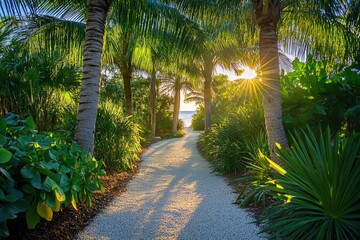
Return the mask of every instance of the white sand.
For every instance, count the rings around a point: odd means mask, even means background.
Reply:
[[[232,203],[237,196],[227,184],[224,178],[213,174],[207,161],[203,159],[197,150],[196,143],[199,133],[190,131],[185,137],[161,141],[154,144],[143,154],[143,161],[140,168],[140,173],[129,183],[127,191],[116,198],[102,213],[98,215],[88,227],[78,235],[78,239],[217,239],[259,239],[257,226],[250,222],[255,221],[245,211]]]

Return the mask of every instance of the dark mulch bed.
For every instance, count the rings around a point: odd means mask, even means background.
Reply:
[[[95,216],[110,203],[113,198],[126,190],[126,186],[129,180],[137,173],[139,164],[138,162],[137,164],[132,172],[117,172],[108,170],[106,176],[101,178],[105,188],[105,193],[95,193],[94,196],[95,200],[91,208],[84,205],[79,205],[77,211],[71,207],[64,209],[58,213],[54,213],[53,219],[50,223],[43,219],[34,230],[28,230],[26,226],[25,215],[19,216],[17,219],[7,222],[11,232],[11,237],[7,239],[19,240],[20,239],[29,239],[33,240],[38,239],[64,239],[62,240],[73,239],[76,235],[78,233],[91,222],[92,218]]]

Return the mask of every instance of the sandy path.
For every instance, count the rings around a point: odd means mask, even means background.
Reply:
[[[201,156],[196,148],[197,132],[189,132],[186,137],[161,141],[154,144],[143,154],[140,172],[129,184],[127,191],[118,197],[100,214],[94,220],[85,230],[78,235],[78,239],[247,239],[260,239],[257,234],[259,230],[255,224],[250,223],[253,219],[243,210],[232,204],[236,196],[223,178],[212,174],[208,163]]]

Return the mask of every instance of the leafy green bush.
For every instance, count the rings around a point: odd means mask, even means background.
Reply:
[[[247,142],[252,141],[257,138],[259,133],[264,130],[263,115],[261,107],[252,103],[245,104],[218,124],[214,124],[210,129],[208,133],[201,138],[206,156],[213,162],[214,170],[225,173],[243,171],[249,158],[247,146]]]
[[[126,117],[122,110],[121,106],[113,104],[112,101],[107,100],[100,103],[97,117],[95,137],[95,149],[94,151],[97,158],[104,161],[108,166],[119,167],[125,170],[132,169],[133,167],[133,161],[138,160],[138,154],[141,150],[141,139],[140,134],[141,130],[139,125],[135,123],[128,117]]]
[[[45,51],[29,53],[28,51],[16,47],[11,49],[3,55],[0,60],[0,74],[1,78],[0,85],[0,115],[4,115],[8,112],[15,112],[22,117],[30,115],[33,116],[38,128],[43,131],[53,130],[57,124],[59,112],[61,112],[61,107],[59,103],[67,96],[64,92],[77,94],[81,81],[79,68],[64,61],[65,56],[61,56],[59,53]]]
[[[360,124],[358,120],[360,116],[360,75],[359,71],[351,66],[343,67],[335,71],[329,73],[327,61],[316,61],[310,54],[305,63],[301,62],[296,58],[293,62],[293,72],[289,73],[281,78],[281,90],[283,102],[283,114],[284,124],[287,129],[302,128],[309,124],[314,127],[321,126],[330,126],[331,131],[335,132],[340,129],[344,129],[348,132],[354,131],[360,131]]]
[[[235,179],[234,182],[242,182],[247,186],[240,192],[236,201],[242,207],[246,207],[253,203],[256,204],[261,204],[264,208],[266,205],[266,200],[271,197],[270,192],[266,187],[274,181],[274,176],[273,171],[268,160],[267,156],[269,156],[268,147],[267,137],[265,132],[261,131],[258,136],[258,138],[251,141],[247,141],[247,149],[250,155],[246,168],[246,172],[245,176]]]
[[[320,130],[320,137],[317,139],[311,130],[302,134],[295,133],[293,139],[294,145],[290,148],[280,149],[280,159],[284,165],[284,169],[274,163],[270,163],[279,174],[276,179],[277,187],[267,187],[280,198],[284,200],[283,204],[279,204],[269,208],[264,220],[270,220],[265,230],[273,231],[276,236],[283,237],[287,239],[360,239],[360,233],[360,159],[360,136],[353,135],[346,139],[341,139],[338,133],[332,140],[329,127],[324,135]]]
[[[204,108],[203,106],[198,108],[192,117],[192,122],[191,126],[193,130],[204,130],[205,128],[204,112]]]
[[[79,202],[91,205],[93,200],[91,193],[99,189],[103,191],[102,183],[98,177],[106,174],[102,167],[102,162],[97,161],[86,151],[79,148],[75,143],[69,144],[63,141],[58,134],[50,133],[36,133],[34,120],[30,117],[25,120],[19,120],[18,116],[13,114],[9,114],[0,120],[0,236],[8,236],[9,234],[6,224],[7,220],[16,218],[18,213],[26,211],[26,220],[29,228],[34,228],[42,217],[51,222],[53,216],[53,212],[59,211],[62,207],[71,205],[76,209]]]

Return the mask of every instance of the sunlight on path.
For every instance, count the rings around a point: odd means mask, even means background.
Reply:
[[[236,197],[223,178],[212,174],[208,163],[201,157],[196,148],[196,140],[199,134],[195,132],[189,132],[186,137],[161,141],[151,146],[143,155],[140,173],[129,183],[127,191],[115,199],[83,232],[79,234],[78,239],[260,239],[257,235],[258,228],[249,222],[254,221],[243,210],[232,204]]]

